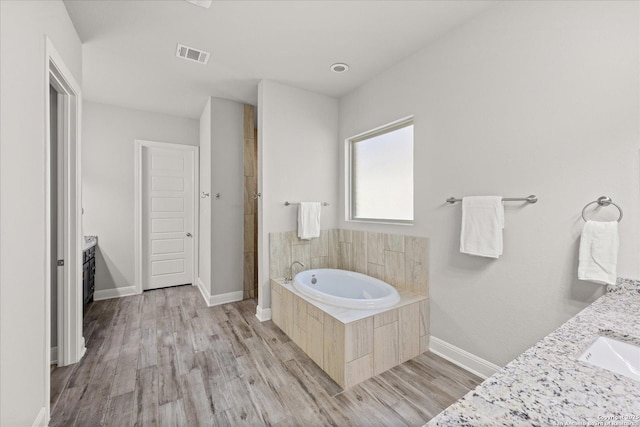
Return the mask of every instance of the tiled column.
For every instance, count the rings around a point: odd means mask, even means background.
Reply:
[[[253,197],[257,190],[257,143],[256,132],[254,124],[254,107],[250,105],[244,105],[244,112],[244,222],[244,272],[243,276],[244,288],[243,299],[257,298],[257,200]]]

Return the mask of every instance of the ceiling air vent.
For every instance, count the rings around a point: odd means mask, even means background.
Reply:
[[[211,4],[212,4],[212,0],[185,0],[189,3],[205,8],[210,8]]]
[[[199,50],[181,44],[177,44],[177,51],[176,56],[188,60],[196,62],[203,64],[207,64],[210,56],[210,53]]]

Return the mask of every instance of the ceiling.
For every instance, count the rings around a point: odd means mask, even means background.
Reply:
[[[267,79],[335,97],[340,97],[431,42],[446,32],[496,3],[492,1],[428,0],[424,1],[380,0],[270,1],[215,0],[209,10],[180,0],[65,0],[66,7],[83,44],[83,93],[86,100],[137,109],[193,118],[199,117],[209,95],[257,105],[257,82]],[[207,66],[175,57],[177,43],[210,52],[211,56]],[[334,74],[328,67],[336,62],[347,62],[351,69],[345,74]]]

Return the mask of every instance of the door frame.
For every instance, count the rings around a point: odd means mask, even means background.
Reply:
[[[45,208],[47,219],[45,223],[45,325],[45,397],[47,416],[50,412],[51,317],[51,306],[52,298],[57,301],[58,317],[58,365],[63,366],[79,362],[86,351],[83,332],[82,279],[82,225],[81,148],[81,124],[82,96],[81,89],[49,38],[45,36],[45,58],[44,77],[45,105],[45,136],[44,140],[45,162]],[[64,240],[64,280],[58,283],[57,295],[51,296],[51,271],[50,264],[53,255],[51,251],[52,227],[50,223],[51,200],[50,187],[51,183],[50,110],[50,86],[54,87],[58,93],[61,117],[58,144],[62,145],[63,182],[64,194],[60,195],[64,205],[63,221],[64,231],[58,238]]]
[[[197,146],[137,139],[135,141],[135,164],[134,168],[135,172],[135,214],[134,225],[135,247],[135,281],[134,286],[136,295],[143,293],[143,271],[142,267],[143,263],[142,242],[142,198],[143,194],[142,189],[142,152],[143,148],[153,148],[170,149],[193,152],[194,157],[194,162],[192,174],[193,194],[193,223],[194,229],[192,242],[193,246],[192,273],[192,286],[196,286],[196,282],[199,250],[199,149]]]

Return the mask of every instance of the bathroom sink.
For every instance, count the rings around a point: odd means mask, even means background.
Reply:
[[[584,352],[578,359],[585,362],[638,381],[640,381],[640,347],[632,344],[612,339],[608,337],[599,336]]]

